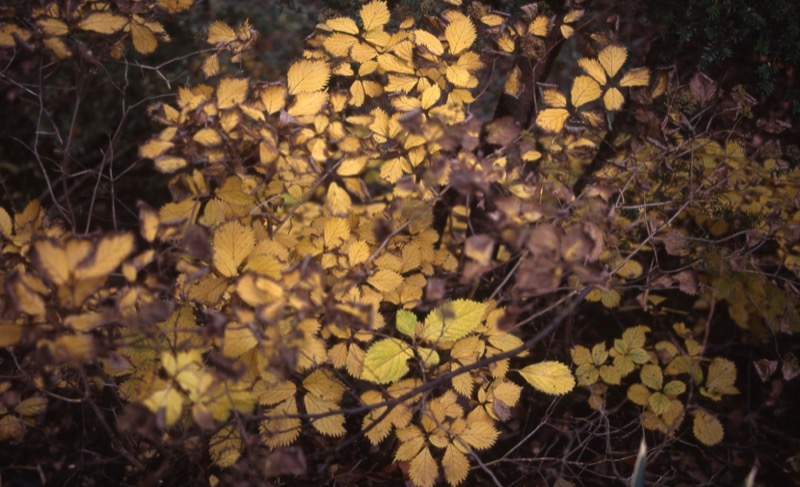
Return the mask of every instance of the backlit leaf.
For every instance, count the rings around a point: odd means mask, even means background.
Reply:
[[[79,29],[87,30],[104,34],[112,34],[122,29],[130,20],[126,17],[108,12],[97,12],[88,15],[82,19],[78,24]]]
[[[548,394],[560,395],[571,391],[575,385],[575,380],[569,369],[566,365],[556,361],[546,361],[534,364],[525,367],[519,371],[525,380],[529,382],[532,386],[541,391]]]
[[[550,109],[546,109],[539,112],[536,119],[536,124],[543,129],[552,133],[557,133],[563,130],[566,121],[569,116],[569,112],[565,109],[555,108]]]
[[[421,487],[433,487],[439,474],[439,468],[428,447],[424,447],[410,463],[409,476],[416,486]]]
[[[295,95],[303,93],[309,93],[319,91],[323,89],[327,83],[330,77],[330,67],[324,60],[302,60],[293,63],[288,72],[288,90],[289,94]]]
[[[588,76],[577,76],[574,80],[571,92],[571,100],[574,107],[578,107],[595,100],[601,96],[602,92],[600,87],[597,82]]]
[[[218,108],[221,109],[231,108],[243,102],[247,94],[248,86],[248,79],[244,78],[223,78],[218,85],[216,95]]]
[[[602,50],[598,55],[598,60],[608,75],[610,77],[614,77],[622,67],[627,58],[627,50],[625,47],[617,45],[609,45]]]
[[[461,299],[453,301],[449,301],[435,308],[426,316],[420,336],[424,340],[432,342],[442,342],[458,340],[471,332],[482,322],[486,308],[486,304],[468,300]]]
[[[374,29],[383,27],[390,19],[390,13],[386,3],[386,2],[375,0],[363,6],[360,10],[360,16],[363,22],[364,30],[369,31]]]
[[[476,39],[476,32],[471,20],[467,17],[462,17],[448,24],[445,30],[445,37],[449,45],[449,52],[455,55],[459,54],[463,51],[470,48],[473,43]]]
[[[364,358],[361,378],[367,380],[381,384],[385,384],[395,382],[403,377],[410,370],[406,361],[414,356],[413,352],[411,348],[407,343],[395,338],[387,338],[373,343],[368,349]]]
[[[226,277],[232,277],[238,275],[238,268],[253,248],[255,245],[255,237],[253,231],[250,227],[246,227],[237,221],[233,221],[226,224],[217,229],[214,233],[213,240],[213,264],[220,274]]]

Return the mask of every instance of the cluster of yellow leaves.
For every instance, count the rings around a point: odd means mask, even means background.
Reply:
[[[23,400],[19,400],[19,395],[15,395],[16,400],[14,404],[9,404],[6,400],[0,408],[0,441],[6,441],[10,440],[21,441],[27,431],[27,427],[35,425],[38,416],[45,412],[48,402],[47,398],[36,396],[32,396]],[[9,393],[11,389],[12,385],[9,381],[0,382],[0,395],[5,398],[12,397]]]
[[[651,347],[646,346],[646,334],[651,329],[641,325],[626,329],[620,339],[616,339],[610,353],[603,342],[594,345],[591,350],[581,345],[572,348],[572,357],[579,385],[588,387],[591,392],[589,402],[592,407],[599,410],[603,408],[603,396],[608,387],[620,385],[623,379],[635,371],[639,370],[639,382],[631,384],[627,390],[627,396],[630,401],[644,408],[641,415],[642,425],[647,429],[659,431],[670,436],[674,434],[683,422],[686,407],[679,397],[686,391],[688,382],[693,383],[703,396],[719,401],[723,395],[738,394],[738,389],[734,385],[737,369],[732,361],[722,358],[715,358],[703,369],[702,345],[697,341],[683,323],[676,323],[673,327],[677,335],[684,340],[684,348],[679,348],[670,341],[660,341]],[[711,446],[723,439],[723,427],[717,418],[699,407],[694,413],[693,433],[701,443]],[[667,378],[685,375],[685,380]],[[606,364],[609,357],[613,358],[613,364]]]
[[[73,41],[75,34],[82,31],[106,35],[116,34],[122,32],[130,36],[134,49],[141,54],[149,54],[155,51],[159,42],[168,42],[170,38],[161,23],[152,19],[161,11],[172,14],[184,11],[192,6],[195,0],[151,0],[137,5],[135,9],[128,7],[129,11],[112,9],[113,2],[105,0],[82,0],[64,10],[55,2],[49,2],[46,6],[34,7],[30,15],[33,22],[32,30],[13,23],[0,23],[0,48],[14,48],[19,42],[28,45],[39,42],[58,59],[71,58],[77,48]],[[108,50],[111,56],[118,59],[123,56],[124,46],[118,41]]]

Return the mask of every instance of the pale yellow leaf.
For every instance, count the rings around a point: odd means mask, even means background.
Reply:
[[[632,69],[625,73],[618,84],[623,87],[645,86],[649,84],[650,72],[647,68],[635,68],[637,69]]]
[[[234,464],[240,456],[244,446],[238,424],[235,423],[224,427],[215,434],[209,440],[209,453],[214,464],[221,468],[227,468]]]
[[[442,466],[446,481],[452,486],[456,486],[465,480],[469,471],[469,462],[466,456],[452,444],[448,445],[442,458]]]
[[[222,138],[216,130],[212,128],[204,128],[199,131],[193,136],[193,140],[206,147],[212,147],[218,145],[222,143]]]
[[[624,97],[620,91],[615,87],[611,87],[605,94],[603,97],[604,104],[607,110],[612,111],[616,111],[620,109],[624,103]]]
[[[343,436],[346,432],[344,425],[345,419],[343,414],[334,414],[310,420],[312,426],[321,433],[327,436],[338,437]],[[306,408],[306,412],[311,415],[328,413],[332,411],[340,409],[339,405],[336,402],[321,398],[313,394],[306,394],[304,397],[304,403]]]
[[[441,56],[444,52],[444,47],[437,37],[430,33],[420,29],[414,31],[415,44],[426,47],[434,56]]]
[[[223,340],[223,347],[222,352],[223,356],[231,358],[237,358],[241,356],[258,345],[258,340],[248,326],[234,322],[228,322],[225,328]]]
[[[606,74],[603,67],[598,60],[591,58],[582,58],[578,60],[578,65],[590,76],[601,85],[605,85],[606,81],[607,81]]]
[[[358,27],[354,20],[346,17],[336,17],[338,18],[333,18],[326,21],[326,25],[332,30],[343,33],[356,35],[359,31]]]
[[[269,114],[274,114],[284,108],[286,101],[287,90],[285,86],[281,84],[271,84],[261,91],[260,98],[266,110]]]
[[[88,15],[82,19],[78,24],[79,29],[87,30],[104,34],[112,34],[122,29],[130,20],[126,17],[108,12],[96,12]]]
[[[139,155],[144,158],[154,159],[162,154],[174,146],[174,142],[156,139],[151,139],[139,147]]]
[[[362,379],[381,384],[385,384],[398,381],[410,370],[406,361],[414,356],[412,349],[407,343],[395,338],[386,338],[373,343],[368,349],[364,358],[361,376]]]
[[[323,90],[330,77],[330,66],[323,60],[301,60],[292,64],[288,72],[288,90],[289,94],[295,95],[303,93],[310,93]]]
[[[54,284],[59,285],[65,284],[70,278],[70,265],[65,249],[51,240],[41,240],[34,244],[36,259],[39,269],[46,278]]]
[[[146,399],[141,403],[158,415],[159,411],[163,411],[164,417],[164,426],[169,427],[177,422],[181,415],[183,407],[183,398],[178,391],[171,387],[160,390],[154,392]]]
[[[255,245],[255,236],[251,227],[246,227],[237,221],[232,221],[220,227],[214,232],[213,241],[213,264],[220,274],[226,277],[232,277],[238,275],[238,267],[245,259]]]
[[[469,334],[482,322],[486,308],[486,304],[468,300],[460,299],[453,301],[448,301],[434,309],[426,316],[420,336],[424,341],[436,342],[455,341]]]
[[[471,20],[467,17],[461,17],[448,25],[445,30],[445,37],[449,45],[449,52],[454,55],[458,55],[463,51],[471,47],[476,38],[476,30]]]
[[[391,292],[401,285],[403,281],[403,277],[395,271],[384,269],[376,272],[368,278],[367,282],[379,291],[386,293]]]
[[[708,446],[712,446],[722,441],[724,434],[724,430],[722,425],[716,417],[701,408],[694,412],[693,431],[695,437],[702,443]]]
[[[549,18],[543,15],[539,15],[532,21],[530,23],[528,27],[528,32],[536,36],[541,37],[546,37],[548,33],[549,29]]]
[[[534,364],[525,367],[519,371],[525,380],[529,382],[532,386],[541,391],[548,394],[560,395],[571,391],[575,385],[575,380],[569,369],[566,365],[556,361],[546,361]]]

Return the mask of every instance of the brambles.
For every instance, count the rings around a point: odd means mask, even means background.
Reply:
[[[25,427],[62,398],[124,412],[118,424],[95,412],[127,469],[120,475],[127,483],[145,478],[156,464],[171,465],[158,443],[185,455],[207,483],[232,482],[235,475],[337,477],[340,468],[371,475],[386,467],[420,487],[463,484],[472,472],[494,478],[490,455],[500,464],[517,448],[526,409],[535,423],[560,422],[537,406],[549,396],[559,396],[565,417],[580,410],[574,385],[589,387],[591,407],[604,414],[617,385],[642,426],[668,446],[690,412],[694,437],[708,447],[723,440],[722,398],[738,394],[736,365],[712,339],[711,327],[797,332],[798,210],[792,199],[800,174],[781,159],[783,153],[751,154],[736,128],[749,108],[740,92],[728,94],[709,79],[695,76],[687,86],[629,60],[634,55],[611,30],[589,38],[585,9],[577,4],[551,15],[531,4],[506,16],[478,2],[445,1],[426,19],[394,18],[386,2],[372,0],[350,15],[328,15],[306,41],[303,57],[288,66],[286,80],[263,82],[225,65],[239,62],[259,37],[249,21],[211,23],[203,40],[214,48],[196,65],[204,81],[178,87],[174,99],[154,99],[148,110],[158,130],[138,144],[138,155],[168,177],[171,201],[159,207],[138,203],[138,237],[130,229],[86,235],[70,224],[53,220],[36,200],[20,212],[2,212],[3,345],[18,366],[3,384],[5,437],[25,442]],[[146,2],[135,15],[107,2],[83,2],[80,17],[63,21],[117,45],[129,37],[139,54],[158,48],[141,13],[178,13],[193,2]],[[531,102],[524,110],[483,123],[471,111],[498,63],[514,63],[502,87],[504,96]],[[529,65],[580,39],[587,54],[570,63],[569,98]],[[592,314],[625,322],[646,318],[651,325],[627,326],[608,349],[609,329],[592,329]],[[585,462],[596,432],[566,421],[559,424],[587,438],[570,461]],[[22,24],[3,23],[9,50],[39,37],[21,38]],[[378,466],[358,466],[348,446],[371,447]],[[665,337],[664,315],[681,315],[688,325],[674,325],[680,344]],[[304,468],[317,449],[326,451],[328,470]],[[576,330],[598,341],[591,349],[581,346]],[[575,373],[564,363],[571,346]],[[623,434],[607,437],[628,447]],[[291,456],[292,467],[273,466]],[[570,320],[571,335],[560,326]]]

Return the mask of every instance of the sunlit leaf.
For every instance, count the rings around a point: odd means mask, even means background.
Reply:
[[[218,108],[223,109],[230,108],[242,103],[247,95],[248,87],[248,79],[244,78],[223,78],[219,83],[216,94]]]
[[[627,59],[627,50],[625,47],[617,45],[609,45],[602,50],[598,55],[598,60],[609,77],[614,77],[618,72]]]
[[[525,367],[519,371],[523,378],[531,384],[535,388],[545,393],[559,395],[569,392],[575,387],[575,380],[568,367],[564,364],[554,361],[546,361],[534,364]]]
[[[448,24],[445,30],[445,37],[449,45],[449,52],[455,55],[459,54],[463,51],[470,48],[476,39],[476,33],[475,28],[471,20],[467,17],[462,17]]]
[[[368,348],[364,359],[361,378],[367,380],[381,384],[385,384],[395,382],[403,377],[410,370],[406,361],[414,356],[413,352],[410,346],[401,340],[394,338],[387,338],[374,343]]]
[[[214,233],[213,240],[213,264],[220,274],[226,277],[232,277],[238,275],[238,268],[253,248],[255,245],[255,237],[253,231],[250,227],[246,227],[237,221],[233,221],[226,224],[217,229]]]
[[[452,341],[460,339],[470,333],[482,322],[486,308],[486,304],[468,300],[461,299],[453,301],[449,301],[435,308],[425,318],[420,336],[423,340],[437,342]]]
[[[390,21],[390,13],[386,3],[379,0],[373,0],[373,1],[363,6],[360,10],[360,16],[363,22],[364,30],[367,31],[382,27]]]
[[[571,93],[571,100],[574,107],[578,107],[595,100],[601,96],[602,92],[600,87],[597,82],[590,77],[586,76],[577,76],[573,82]]]
[[[433,487],[439,474],[438,464],[432,456],[428,447],[424,447],[410,462],[409,475],[414,484],[419,487]]]
[[[569,116],[569,112],[565,109],[555,108],[541,110],[536,118],[536,124],[543,129],[552,133],[557,133],[562,131],[566,121]]]
[[[122,29],[130,20],[126,17],[108,12],[98,12],[87,15],[77,24],[80,29],[87,30],[104,34],[112,34]]]

